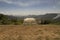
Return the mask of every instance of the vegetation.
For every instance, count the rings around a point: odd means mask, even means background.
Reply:
[[[0,25],[13,25],[11,24],[16,25],[24,23],[22,22],[24,21],[16,18],[14,19],[10,18],[6,15],[0,14]]]
[[[51,22],[51,20],[41,20],[41,24],[50,24]]]
[[[0,14],[0,25],[18,25],[23,24],[23,19],[20,18],[19,20],[16,16],[16,18],[12,18],[12,16],[10,17],[7,15]],[[37,21],[40,20],[40,19],[37,20],[36,18],[37,22],[39,25],[42,24],[59,24],[60,26],[60,21],[56,20],[48,19],[43,19],[42,18],[40,23]]]

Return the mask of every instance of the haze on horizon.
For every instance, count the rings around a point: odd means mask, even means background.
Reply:
[[[9,15],[38,15],[48,13],[60,13],[60,0],[0,0],[0,13],[6,14]]]

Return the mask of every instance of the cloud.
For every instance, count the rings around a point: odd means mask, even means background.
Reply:
[[[55,12],[55,13],[59,13],[60,11],[59,11],[60,9],[58,11],[57,6],[59,6],[60,5],[60,1],[57,1],[57,0],[56,1],[53,1],[53,0],[0,0],[0,1],[4,2],[8,4],[7,6],[6,6],[6,4],[5,4],[5,7],[8,7],[9,7],[3,10],[7,10],[8,9],[9,11],[4,11],[2,10],[1,12],[4,12],[5,14],[8,14],[8,15],[29,15],[30,14],[32,15],[33,14],[39,15],[40,14],[50,13],[51,12],[51,13],[54,13]],[[15,6],[13,6],[13,5],[19,6],[18,7],[14,8]],[[12,7],[10,8],[10,6],[13,6],[14,9],[11,9]],[[9,4],[14,4],[9,6],[10,6],[8,7]],[[0,9],[3,9],[4,7]],[[37,9],[40,9],[40,10],[37,10]],[[14,9],[16,9],[15,11]],[[27,9],[26,11],[25,9]],[[32,10],[35,9],[35,10]],[[1,5],[3,5],[1,4]],[[18,7],[20,7],[18,8]],[[21,9],[19,10],[19,9]],[[52,9],[50,10],[50,9]],[[53,10],[53,9],[55,9]],[[32,7],[31,7],[32,6]],[[17,9],[18,9],[18,10]],[[12,10],[12,11],[11,11]]]
[[[0,1],[5,2],[9,4],[12,4],[13,2],[9,0],[0,0]]]
[[[39,5],[41,4],[48,3],[50,4],[49,0],[0,0],[1,1],[5,2],[9,4],[14,4],[22,7],[26,7],[36,5],[40,4]]]
[[[28,6],[34,5],[40,3],[39,0],[31,0],[27,1],[27,0],[26,1],[22,0],[24,1],[20,0],[16,0],[18,1],[12,0],[0,0],[1,1],[5,2],[9,4],[13,4],[18,5],[23,7]]]
[[[8,15],[12,15],[16,16],[16,15],[20,16],[23,15],[21,16],[26,15],[42,15],[48,13],[60,13],[60,11],[58,10],[13,10],[9,11],[4,11],[6,12],[1,11],[1,13]]]
[[[60,7],[60,0],[59,3],[58,1],[56,5],[59,5]]]

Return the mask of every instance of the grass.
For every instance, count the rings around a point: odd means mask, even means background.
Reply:
[[[31,26],[33,25],[29,26],[19,25],[0,25],[0,40],[60,40],[60,25],[35,25]]]

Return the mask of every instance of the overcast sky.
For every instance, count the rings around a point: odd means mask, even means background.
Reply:
[[[48,13],[60,13],[60,0],[0,0],[0,13],[2,13],[10,15],[38,15]]]

